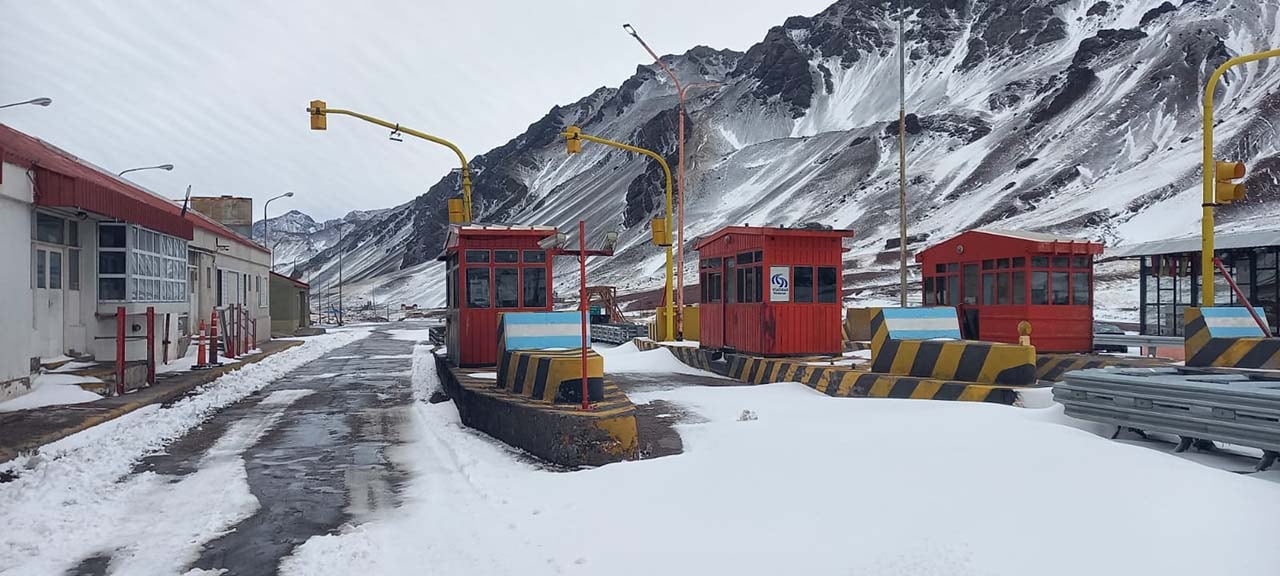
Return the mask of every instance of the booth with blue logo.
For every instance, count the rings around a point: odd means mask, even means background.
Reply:
[[[702,347],[728,350],[764,356],[784,356],[840,353],[843,349],[841,326],[843,318],[842,290],[844,239],[854,236],[850,230],[731,226],[716,231],[695,244],[700,262],[700,335]]]

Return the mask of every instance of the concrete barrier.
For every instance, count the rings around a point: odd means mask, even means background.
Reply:
[[[798,382],[830,396],[843,397],[892,398],[988,402],[1011,405],[1016,403],[1019,390],[1029,386],[1003,386],[860,371],[844,366],[826,366],[813,362],[740,356],[734,356],[730,362],[729,376],[750,384],[763,384],[779,382]]]
[[[1186,308],[1184,319],[1184,335],[1185,365],[1191,367],[1227,367],[1261,369],[1280,369],[1280,338],[1269,337],[1257,324],[1247,309],[1242,307],[1215,307],[1211,308]]]
[[[563,351],[529,350],[509,350],[504,352],[498,368],[497,384],[506,391],[538,401],[553,403],[581,403],[582,358],[580,349]],[[587,356],[588,396],[591,401],[601,401],[604,397],[603,358],[589,349]]]
[[[637,457],[638,437],[634,406],[619,389],[606,381],[603,385],[603,399],[592,404],[592,410],[584,411],[572,404],[554,404],[511,393],[495,385],[493,380],[472,376],[483,369],[469,369],[452,367],[444,356],[436,355],[437,370],[446,392],[455,403],[463,423],[546,461],[567,467],[596,466]]]
[[[1166,366],[1170,363],[1160,359],[1140,357],[1045,353],[1036,355],[1036,380],[1044,382],[1058,382],[1066,372],[1088,369],[1108,367],[1143,367]]]
[[[872,339],[872,372],[892,375],[1004,385],[1032,385],[1036,383],[1036,357],[1034,347],[1012,344],[960,340],[959,324],[953,307],[928,308],[887,308],[873,309],[871,321]]]

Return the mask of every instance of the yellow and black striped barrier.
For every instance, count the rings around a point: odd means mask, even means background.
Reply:
[[[1036,357],[1034,347],[1013,344],[960,340],[958,323],[953,308],[923,308],[873,309],[870,321],[872,358],[871,372],[913,377],[1004,385],[1032,385],[1036,383]]]
[[[553,403],[581,403],[582,358],[580,349],[561,351],[533,350],[516,350],[504,352],[498,368],[497,383],[505,391],[539,401]],[[588,394],[590,400],[598,401],[604,398],[603,358],[593,351],[588,351],[587,360]]]
[[[1165,366],[1169,365],[1169,361],[1153,358],[1072,354],[1055,354],[1048,353],[1036,355],[1036,379],[1045,382],[1056,382],[1061,380],[1063,374],[1067,372],[1094,368],[1111,367],[1138,367]]]
[[[1186,361],[1185,365],[1191,367],[1227,367],[1257,369],[1280,369],[1280,338],[1265,337],[1263,331],[1245,308],[1235,307],[1216,307],[1212,308],[1187,308],[1185,312],[1184,349]]]

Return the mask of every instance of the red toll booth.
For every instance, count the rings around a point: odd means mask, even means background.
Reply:
[[[453,364],[465,367],[496,365],[498,314],[506,312],[549,311],[553,308],[548,288],[551,276],[551,260],[549,252],[540,247],[539,242],[558,233],[554,227],[489,225],[450,225],[444,254],[439,258],[446,262],[447,336],[448,357]]]
[[[1018,343],[1018,323],[1025,319],[1032,327],[1031,341],[1039,352],[1091,352],[1093,329],[1093,258],[1103,252],[1101,243],[1038,233],[980,229],[965,232],[920,252],[915,258],[922,266],[924,306],[955,306],[959,312],[962,333],[965,338],[997,342]]]
[[[700,257],[700,337],[702,346],[766,356],[821,354],[839,354],[842,350],[842,267],[843,239],[854,235],[848,230],[820,230],[755,227],[726,227],[701,240],[695,247]]]

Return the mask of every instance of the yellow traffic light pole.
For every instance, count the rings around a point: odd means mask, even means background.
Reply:
[[[1215,168],[1213,156],[1213,109],[1215,88],[1222,75],[1229,69],[1240,64],[1280,56],[1280,48],[1267,51],[1235,57],[1228,60],[1218,67],[1210,76],[1203,94],[1203,184],[1201,278],[1202,289],[1201,306],[1211,308],[1214,304],[1215,294],[1213,278],[1214,270],[1214,221],[1215,195],[1214,190]]]
[[[660,234],[655,230],[654,241],[665,248],[666,264],[665,303],[661,312],[664,319],[664,332],[661,339],[668,341],[675,341],[675,317],[673,301],[673,255],[671,237],[671,220],[673,203],[672,176],[669,166],[660,154],[653,151],[598,137],[583,133],[578,126],[570,126],[560,135],[566,139],[567,148],[570,154],[581,152],[581,140],[598,143],[645,155],[657,161],[664,171],[665,177],[665,216],[661,219],[655,219],[655,223],[662,222],[662,230]]]
[[[463,223],[470,223],[472,219],[472,206],[471,183],[468,162],[462,151],[454,144],[444,139],[424,133],[374,117],[349,110],[328,108],[325,102],[320,100],[312,100],[307,110],[312,116],[311,130],[326,130],[327,126],[326,118],[327,114],[337,114],[350,116],[406,134],[445,146],[454,152],[461,164],[461,183],[463,198]]]

